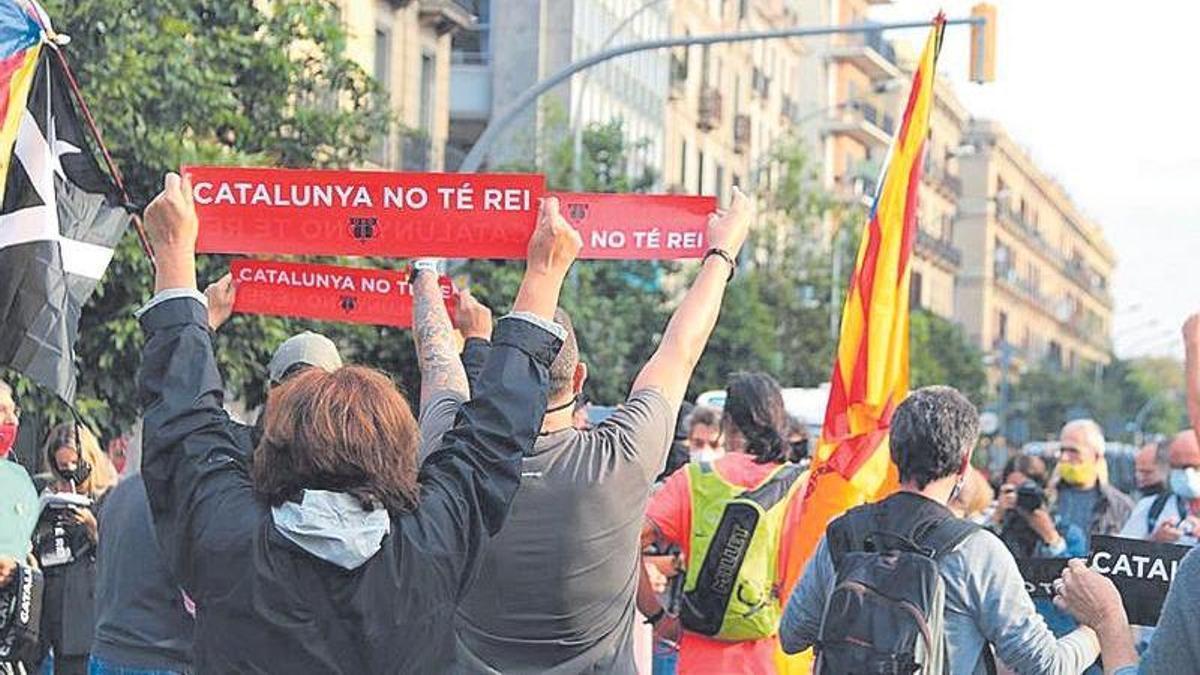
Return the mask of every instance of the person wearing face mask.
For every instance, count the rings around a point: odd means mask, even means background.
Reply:
[[[15,405],[12,388],[6,383],[0,380],[0,555],[22,561],[30,552],[32,532],[37,519],[37,493],[27,472],[15,459],[12,451],[17,437],[20,410]]]
[[[1119,536],[1167,543],[1172,543],[1193,546],[1200,542],[1200,496],[1200,442],[1193,431],[1185,430],[1174,436],[1167,445],[1169,466],[1168,490],[1158,495],[1144,497],[1138,502]]]
[[[1133,508],[1133,500],[1105,481],[1104,458],[1105,441],[1102,429],[1094,420],[1078,419],[1067,422],[1060,434],[1060,461],[1057,469],[1060,479],[1057,485],[1056,517],[1079,528],[1087,535],[1089,547],[1091,534],[1116,535],[1128,520]]]
[[[93,600],[96,577],[96,546],[99,540],[99,523],[96,515],[107,492],[116,482],[116,473],[95,436],[85,426],[66,423],[52,428],[45,445],[45,458],[53,480],[41,497],[42,507],[33,536],[33,552],[45,577],[45,586],[40,634],[43,643],[51,649],[54,675],[73,675],[86,673],[95,625]]]
[[[1142,447],[1135,456],[1135,479],[1137,487],[1136,495],[1138,499],[1155,496],[1168,491],[1166,482],[1169,471],[1169,440],[1162,440],[1157,442],[1149,443]]]

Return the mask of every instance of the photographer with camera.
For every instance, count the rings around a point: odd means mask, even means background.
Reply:
[[[41,496],[41,509],[33,537],[33,553],[45,577],[44,611],[42,615],[41,636],[44,645],[51,649],[55,675],[86,673],[94,629],[93,599],[96,573],[96,549],[99,538],[99,527],[96,514],[107,490],[116,482],[115,471],[96,438],[85,426],[66,423],[52,428],[45,445],[45,458],[53,480]]]
[[[993,528],[1016,559],[1085,557],[1087,553],[1086,534],[1077,526],[1053,515],[1051,502],[1046,492],[1047,473],[1045,464],[1040,457],[1021,455],[1009,459],[1004,471],[1005,480],[1001,486],[993,517]],[[1056,608],[1049,599],[1035,599],[1035,605],[1056,637],[1060,637],[1073,631],[1077,624],[1069,615]]]

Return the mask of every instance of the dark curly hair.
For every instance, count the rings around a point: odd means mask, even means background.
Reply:
[[[891,421],[890,432],[890,454],[898,469],[901,482],[912,482],[922,489],[930,482],[956,474],[978,440],[979,418],[977,409],[960,392],[949,386],[928,386],[913,391],[897,408]]]
[[[757,463],[782,463],[788,461],[790,448],[786,442],[786,435],[789,423],[779,384],[771,377],[763,373],[736,373],[729,379],[722,423],[731,424],[745,439],[745,453],[755,456]]]

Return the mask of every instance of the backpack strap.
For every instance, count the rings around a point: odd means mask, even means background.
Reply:
[[[932,557],[936,560],[954,550],[968,537],[982,528],[973,522],[955,517],[948,517],[929,527],[919,538],[921,545],[929,549],[932,553]]]
[[[1165,490],[1157,495],[1152,503],[1147,515],[1147,534],[1151,533],[1156,529],[1158,519],[1164,509],[1166,504],[1173,493],[1169,490]],[[1181,510],[1180,513],[1186,513]]]
[[[803,473],[803,468],[793,464],[785,464],[772,472],[764,482],[757,487],[739,494],[738,498],[753,501],[766,511],[770,510],[786,497],[797,480]]]

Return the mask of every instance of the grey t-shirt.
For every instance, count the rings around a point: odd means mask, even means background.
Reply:
[[[487,543],[480,575],[460,605],[457,625],[462,669],[467,672],[541,673],[635,673],[632,640],[643,515],[655,476],[662,470],[673,433],[677,411],[655,390],[636,391],[606,422],[586,432],[568,429],[541,436],[524,460],[521,484],[501,532]],[[452,407],[448,402],[434,401],[422,415],[423,446],[436,447],[430,442]]]

